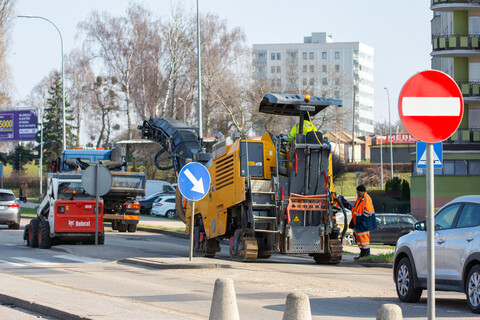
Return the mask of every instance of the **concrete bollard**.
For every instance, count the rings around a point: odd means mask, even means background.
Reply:
[[[237,304],[233,280],[226,278],[220,278],[215,281],[215,283],[210,313],[209,320],[240,320]]]
[[[378,310],[376,319],[379,320],[402,320],[403,318],[402,311],[400,307],[398,305],[394,304],[383,304]]]
[[[310,306],[309,299],[307,295],[301,292],[294,292],[287,295],[285,310],[283,317],[283,320],[310,320],[312,319]]]

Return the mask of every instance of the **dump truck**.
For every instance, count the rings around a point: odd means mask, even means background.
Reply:
[[[52,162],[52,172],[81,172],[93,164],[97,162],[107,167],[112,175],[112,186],[109,192],[102,196],[104,207],[104,222],[111,222],[112,229],[121,232],[135,232],[140,218],[140,206],[136,196],[145,196],[145,174],[142,172],[127,172],[128,167],[125,158],[125,149],[118,147],[111,150],[84,148],[68,149],[63,152],[61,156],[56,159]]]
[[[159,169],[173,168],[178,173],[189,159],[201,163],[207,167],[211,177],[211,186],[204,198],[195,202],[193,222],[189,214],[191,206],[183,200],[177,188],[177,213],[187,225],[194,224],[194,252],[196,256],[214,257],[220,250],[219,240],[229,240],[231,259],[250,262],[260,258],[269,258],[273,253],[290,254],[308,254],[318,263],[336,264],[340,262],[342,255],[342,240],[347,228],[340,229],[336,224],[335,216],[339,209],[346,215],[341,196],[337,196],[332,187],[332,157],[330,141],[318,131],[303,133],[303,123],[329,106],[342,106],[342,100],[289,94],[265,94],[261,100],[259,111],[267,114],[296,117],[300,125],[294,141],[286,135],[267,132],[258,140],[239,136],[217,142],[208,153],[196,128],[188,127],[178,120],[163,118],[146,120],[139,127],[143,137],[159,143],[162,148],[155,157],[155,163]],[[172,158],[172,166],[164,167],[157,163],[158,157],[165,152]]]
[[[70,242],[80,242],[95,243],[95,221],[97,220],[98,243],[103,245],[104,241],[103,216],[103,204],[100,200],[98,204],[98,218],[96,218],[96,202],[95,197],[86,193],[82,185],[81,174],[75,173],[47,173],[47,190],[43,199],[37,210],[37,217],[33,219],[25,226],[24,233],[24,239],[29,247],[36,247],[47,249],[56,244],[67,241]]]

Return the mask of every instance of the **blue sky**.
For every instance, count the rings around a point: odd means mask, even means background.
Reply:
[[[334,41],[343,42],[359,41],[375,48],[374,71],[375,122],[388,121],[388,102],[385,86],[390,94],[391,114],[392,122],[398,120],[398,96],[404,83],[415,73],[430,68],[430,22],[433,12],[429,9],[430,1],[424,0],[404,0],[400,1],[384,0],[246,0],[239,1],[223,0],[199,0],[201,12],[214,12],[227,21],[229,27],[239,27],[245,32],[248,44],[261,43],[303,43],[303,37],[315,32],[326,32],[333,36]],[[60,39],[58,33],[48,22],[38,19],[23,19],[19,18],[14,21],[11,36],[11,45],[8,61],[12,69],[16,91],[15,100],[21,101],[41,79],[54,69],[61,69]],[[57,25],[63,36],[65,54],[82,44],[77,35],[77,24],[85,19],[93,10],[106,11],[113,15],[123,15],[130,2],[142,3],[160,17],[168,15],[170,4],[180,0],[141,0],[135,1],[117,0],[17,0],[16,15],[35,15],[47,18]],[[186,6],[196,9],[196,0],[183,0]]]

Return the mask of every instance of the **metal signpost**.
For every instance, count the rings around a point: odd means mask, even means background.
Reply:
[[[399,114],[403,124],[408,131],[420,141],[426,142],[426,196],[427,262],[428,268],[427,283],[428,299],[427,297],[428,319],[435,319],[435,263],[434,230],[434,150],[433,143],[440,142],[450,137],[457,129],[463,117],[463,96],[456,82],[448,75],[442,72],[434,70],[427,70],[414,75],[404,84],[399,97]]]
[[[190,224],[190,248],[189,261],[192,261],[193,251],[194,229],[194,220],[195,202],[204,198],[210,189],[211,177],[206,167],[199,163],[195,162],[192,162],[185,165],[181,170],[178,177],[178,187],[181,193],[184,197],[192,202]]]
[[[0,167],[1,183],[1,187],[3,190],[3,180],[4,182],[3,175],[3,163],[0,163]]]
[[[98,205],[100,196],[102,196],[109,192],[112,185],[112,176],[109,170],[104,166],[99,164],[95,164],[90,166],[85,170],[83,171],[82,178],[82,185],[85,190],[88,194],[96,196],[95,219],[95,245],[98,245],[98,216],[99,210]]]

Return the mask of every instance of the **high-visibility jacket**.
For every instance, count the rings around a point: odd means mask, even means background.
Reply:
[[[356,231],[367,231],[377,229],[375,213],[371,197],[366,193],[364,195],[356,200],[354,206],[352,210],[352,218],[354,222]]]
[[[306,134],[311,131],[317,131],[316,127],[310,121],[306,120],[304,120],[303,129],[303,134],[307,135]],[[298,131],[299,125],[300,124],[295,124],[297,125],[293,126],[289,134],[288,140],[290,144],[293,143],[295,143],[296,139],[296,135]]]

